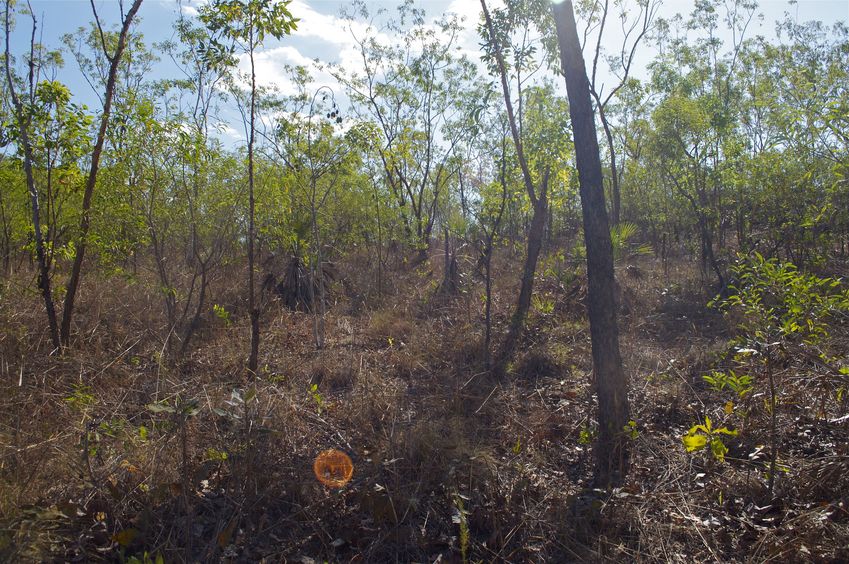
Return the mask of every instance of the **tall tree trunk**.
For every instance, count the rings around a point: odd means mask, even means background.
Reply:
[[[612,247],[603,191],[603,177],[588,80],[583,59],[571,0],[552,6],[560,51],[560,57],[568,94],[576,154],[587,256],[588,292],[588,305],[596,392],[598,397],[598,421],[599,429],[596,453],[595,481],[598,486],[608,487],[620,484],[628,472],[627,437],[623,431],[629,420],[628,381],[623,369],[620,355],[616,314],[615,287]]]
[[[41,212],[40,208],[39,195],[35,182],[32,167],[34,157],[28,129],[29,121],[25,116],[24,107],[16,91],[11,69],[10,32],[10,6],[11,0],[7,0],[5,8],[5,68],[7,80],[24,153],[24,168],[31,205],[36,253],[39,270],[38,286],[42,293],[48,319],[52,344],[57,350],[60,346],[60,335],[51,291],[49,265],[46,255],[40,219]],[[29,81],[30,96],[34,95],[34,59],[36,23],[34,14],[31,42]]]
[[[82,267],[87,247],[87,239],[90,226],[90,216],[91,204],[108,126],[119,66],[125,49],[131,24],[141,5],[143,0],[135,0],[123,21],[116,50],[112,57],[108,54],[105,42],[103,44],[104,53],[110,63],[99,130],[93,150],[90,168],[85,187],[83,198],[79,237],[71,273],[67,285],[60,336],[63,347],[70,343],[71,325],[76,296],[81,276]],[[98,20],[98,30],[100,25]]]

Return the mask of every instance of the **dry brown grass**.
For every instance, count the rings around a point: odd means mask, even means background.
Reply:
[[[789,468],[774,497],[765,490],[762,464],[747,457],[763,440],[764,410],[753,401],[748,429],[733,442],[725,465],[683,452],[679,436],[706,414],[721,420],[723,399],[705,387],[700,375],[724,359],[724,320],[703,307],[706,297],[691,268],[673,263],[667,282],[658,263],[644,257],[634,262],[641,275],[621,271],[623,303],[622,352],[632,381],[631,402],[638,428],[629,480],[621,490],[604,493],[591,491],[592,449],[581,441],[594,431],[589,332],[583,320],[584,283],[578,277],[570,287],[541,277],[539,288],[554,300],[553,311],[532,311],[526,335],[505,383],[490,379],[483,368],[481,315],[478,283],[454,299],[430,301],[440,262],[392,274],[392,289],[379,299],[363,291],[372,309],[350,308],[343,300],[328,313],[326,349],[314,349],[310,314],[283,311],[271,301],[263,312],[260,374],[249,382],[243,369],[249,332],[235,272],[214,281],[212,299],[232,312],[231,326],[210,315],[189,354],[178,362],[164,354],[166,333],[154,285],[138,281],[86,277],[74,347],[63,356],[49,356],[43,313],[28,276],[14,279],[0,302],[0,556],[7,561],[115,560],[148,552],[175,561],[324,559],[330,561],[459,561],[459,502],[470,533],[469,555],[474,561],[839,561],[849,559],[849,517],[846,485],[849,433],[845,422],[830,423],[846,413],[847,405],[829,400],[824,420],[809,401],[817,381],[787,375],[781,419],[782,462]],[[313,457],[331,447],[347,452],[355,463],[352,482],[339,490],[325,488],[312,476]],[[500,335],[510,311],[516,276],[507,276],[508,261],[499,256],[494,336]]]

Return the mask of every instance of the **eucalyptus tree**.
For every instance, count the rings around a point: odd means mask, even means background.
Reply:
[[[202,315],[208,308],[209,282],[230,250],[230,244],[236,237],[237,224],[232,220],[237,210],[236,193],[227,187],[243,180],[237,160],[214,143],[207,146],[203,136],[187,124],[188,115],[169,107],[171,101],[151,97],[164,92],[162,84],[150,88],[150,97],[140,102],[133,112],[124,116],[126,129],[118,146],[112,150],[119,164],[104,170],[103,180],[119,186],[125,185],[134,195],[125,218],[130,223],[144,228],[139,232],[125,234],[135,238],[128,244],[149,250],[151,261],[141,260],[141,268],[153,271],[163,306],[165,322],[163,341],[171,360],[177,360],[187,352]],[[116,213],[119,209],[114,201],[110,209]]]
[[[837,23],[831,29],[818,22],[796,23],[788,17],[779,27],[780,34],[779,43],[763,50],[771,68],[769,89],[760,100],[769,110],[765,120],[779,135],[780,145],[770,153],[780,153],[780,164],[792,174],[782,183],[788,188],[776,194],[783,200],[769,230],[789,259],[801,264],[813,260],[822,260],[837,245],[845,248],[849,229],[849,183],[846,178],[849,171],[849,102],[849,30],[845,24]]]
[[[248,273],[247,288],[251,327],[251,342],[247,368],[249,378],[255,378],[257,369],[260,334],[259,322],[260,312],[256,298],[255,279],[255,250],[256,232],[255,228],[254,159],[254,149],[256,129],[257,90],[255,56],[257,49],[261,47],[267,35],[279,39],[296,29],[296,20],[288,9],[290,1],[276,2],[269,0],[215,0],[201,8],[200,18],[211,34],[206,52],[213,58],[221,59],[232,58],[237,50],[248,58],[249,66],[249,109],[247,122],[248,182],[248,222],[247,245]]]
[[[3,153],[0,157],[0,184],[4,189],[0,191],[0,259],[2,259],[2,275],[8,279],[12,274],[14,269],[14,258],[20,254],[20,250],[26,243],[29,222],[25,213],[27,205],[22,199],[26,194],[25,181],[19,164],[16,159],[8,158]]]
[[[509,144],[508,124],[505,116],[496,114],[479,119],[479,126],[489,131],[478,137],[469,154],[474,158],[468,163],[474,167],[469,173],[469,190],[465,195],[461,192],[462,199],[468,202],[462,206],[473,219],[473,228],[480,255],[478,263],[483,268],[484,284],[484,336],[483,351],[485,368],[490,369],[492,364],[491,351],[492,329],[492,260],[494,252],[503,236],[503,226],[508,203],[511,198],[510,179],[514,157]]]
[[[73,252],[73,233],[70,227],[78,218],[78,187],[81,183],[81,174],[78,164],[89,148],[88,130],[91,120],[83,107],[72,102],[70,90],[63,83],[52,79],[63,62],[60,54],[37,45],[33,61],[35,81],[34,92],[26,106],[27,133],[34,179],[39,198],[39,211],[44,229],[44,250],[47,269],[52,277],[54,260],[57,254],[65,256]],[[20,129],[10,129],[7,142],[15,143],[21,140]],[[17,143],[19,149],[23,148],[23,143]]]
[[[612,244],[603,191],[603,178],[589,83],[582,54],[571,0],[552,5],[563,72],[569,99],[582,206],[585,243],[587,252],[588,304],[595,385],[598,401],[598,439],[595,446],[596,460],[595,479],[597,484],[606,487],[620,485],[628,472],[628,438],[626,433],[630,416],[628,397],[628,378],[623,369],[619,346]]]
[[[81,277],[83,261],[85,257],[91,220],[91,207],[102,154],[106,139],[119,68],[133,21],[141,6],[143,0],[134,0],[125,15],[123,0],[119,0],[120,20],[120,30],[113,43],[107,39],[107,34],[104,30],[93,0],[91,5],[103,53],[109,62],[102,107],[97,134],[93,145],[83,195],[78,237],[76,244],[72,269],[66,285],[66,289],[60,335],[63,346],[67,346],[70,342],[71,325],[77,291]]]
[[[6,0],[4,15],[5,49],[4,60],[6,83],[13,108],[16,125],[18,150],[23,155],[23,165],[30,202],[35,250],[39,269],[38,284],[45,304],[51,339],[54,349],[59,349],[61,345],[60,336],[51,287],[50,270],[41,223],[41,206],[40,197],[33,170],[35,158],[30,131],[33,119],[29,108],[35,105],[38,60],[37,55],[40,51],[36,43],[37,21],[31,9],[29,10],[32,20],[30,42],[28,72],[25,80],[26,90],[24,99],[18,93],[17,78],[12,71],[12,55],[10,47],[10,36],[12,29],[11,0]]]
[[[100,159],[97,186],[92,198],[88,245],[91,252],[97,253],[99,267],[112,272],[123,271],[129,264],[133,271],[137,270],[140,237],[138,231],[140,225],[133,216],[137,194],[126,176],[126,152],[129,136],[128,131],[134,115],[149,104],[150,74],[159,59],[156,52],[147,46],[141,33],[131,29],[126,38],[126,45],[116,71],[111,104],[111,118],[107,126],[104,145]],[[109,52],[116,48],[119,38],[118,30],[99,27],[96,21],[62,36],[63,50],[76,62],[82,77],[102,106],[108,84],[111,64]]]
[[[0,184],[4,189],[0,190],[0,257],[2,257],[2,276],[9,278],[13,271],[13,260],[25,243],[28,222],[25,215],[27,205],[23,199],[27,192],[20,164],[17,158],[10,157],[7,151],[15,148],[13,142],[13,132],[3,128],[0,134]],[[7,115],[6,99],[5,94],[7,90],[4,79],[0,85],[0,95],[4,96],[0,104],[0,123],[12,123],[14,118]]]
[[[208,308],[208,286],[229,252],[237,226],[233,219],[237,214],[235,192],[226,189],[227,185],[240,183],[240,169],[211,133],[219,103],[224,101],[223,85],[228,72],[227,61],[197,48],[207,37],[207,31],[181,16],[174,26],[178,41],[166,41],[158,46],[180,69],[183,78],[159,81],[149,87],[151,99],[138,107],[149,109],[137,116],[141,119],[135,144],[127,150],[126,159],[142,158],[144,215],[161,285],[170,329],[179,342],[179,355],[186,353],[203,314]],[[184,262],[168,256],[173,248],[182,250]],[[152,145],[154,137],[158,142],[156,150],[145,152],[139,148],[145,144]],[[154,180],[168,179],[164,190],[157,188]],[[181,276],[183,264],[191,270],[188,276]],[[146,132],[154,132],[153,138],[145,139]],[[135,129],[130,124],[126,124],[128,132]]]
[[[548,211],[551,180],[560,176],[560,171],[568,161],[569,151],[563,112],[551,114],[540,110],[552,99],[553,91],[538,87],[528,88],[525,84],[529,77],[542,69],[543,63],[534,57],[541,39],[535,44],[527,38],[533,34],[543,32],[552,23],[545,3],[508,1],[505,8],[490,13],[485,0],[481,0],[484,19],[479,31],[485,42],[484,60],[500,81],[507,117],[524,188],[532,209],[532,215],[527,237],[527,249],[516,306],[494,367],[497,373],[503,372],[519,341],[531,303],[536,268],[543,241]],[[526,127],[524,105],[529,102],[537,111],[535,127]],[[511,67],[504,55],[505,50],[514,54]],[[511,39],[517,32],[520,38],[518,45],[511,44]],[[519,111],[514,110],[514,96],[517,97]]]
[[[45,226],[45,248],[48,268],[52,270],[52,265],[57,254],[65,255],[72,254],[74,235],[70,226],[79,220],[77,214],[79,209],[78,188],[82,183],[82,174],[77,164],[90,148],[88,130],[91,120],[84,109],[71,101],[71,91],[63,84],[54,80],[42,80],[36,87],[35,99],[29,107],[30,117],[30,139],[32,146],[34,172],[41,198],[43,216],[42,221]]]
[[[739,71],[748,28],[755,16],[755,4],[742,0],[726,3],[712,0],[698,3],[688,19],[679,18],[671,23],[679,26],[679,36],[673,36],[670,22],[663,22],[657,35],[661,54],[651,66],[651,87],[659,100],[651,113],[654,128],[653,141],[648,146],[653,154],[673,198],[681,202],[696,225],[701,269],[704,277],[712,270],[720,287],[724,287],[725,277],[723,255],[727,253],[726,229],[731,223],[727,218],[731,200],[728,190],[729,169],[732,165],[739,136],[738,127],[740,102]],[[732,42],[726,47],[717,35],[722,22],[732,33]]]
[[[414,8],[409,1],[398,6],[397,19],[391,19],[378,26],[372,18],[362,35],[357,35],[354,14],[345,14],[361,67],[356,69],[333,65],[330,72],[345,86],[359,119],[372,121],[380,132],[381,142],[377,149],[386,181],[397,203],[413,244],[419,250],[419,259],[423,259],[429,246],[440,202],[456,169],[450,165],[455,148],[467,132],[463,127],[451,127],[453,121],[463,120],[463,106],[460,102],[460,94],[470,88],[475,74],[474,65],[463,56],[457,56],[456,49],[462,27],[456,15],[446,16],[427,24],[423,10]],[[355,2],[353,12],[367,21],[370,16],[363,2]]]

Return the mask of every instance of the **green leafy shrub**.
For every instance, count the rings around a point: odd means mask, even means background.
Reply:
[[[727,297],[715,299],[709,304],[739,315],[740,344],[747,345],[757,350],[764,346],[779,342],[783,345],[814,346],[822,342],[828,335],[829,322],[836,313],[849,311],[849,290],[841,289],[841,280],[833,278],[821,278],[811,274],[801,272],[791,263],[781,263],[774,259],[767,259],[755,252],[751,257],[742,257],[732,269],[737,282],[730,287],[730,293]]]
[[[705,417],[705,423],[692,426],[682,438],[682,441],[688,453],[702,450],[708,447],[714,459],[720,462],[723,462],[728,451],[728,449],[722,440],[722,435],[731,436],[735,436],[738,434],[736,430],[731,430],[726,427],[714,427],[712,422],[709,417]]]

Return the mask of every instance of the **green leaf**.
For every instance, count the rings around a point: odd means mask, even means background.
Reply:
[[[728,449],[721,440],[714,438],[716,439],[711,440],[711,450],[714,457],[721,462],[724,461],[725,456],[728,451]]]
[[[682,437],[682,440],[687,452],[692,452],[703,449],[707,445],[707,440],[706,436],[702,435],[695,435],[687,434]]]

